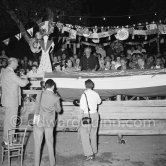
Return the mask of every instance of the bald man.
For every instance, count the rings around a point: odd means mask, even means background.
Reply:
[[[1,80],[2,94],[1,103],[5,108],[5,113],[3,133],[3,142],[6,146],[8,142],[7,138],[7,134],[8,130],[16,127],[16,123],[12,120],[17,119],[18,109],[19,105],[21,104],[21,100],[19,100],[21,96],[20,95],[20,87],[22,87],[26,86],[29,82],[25,77],[24,79],[17,76],[14,71],[18,66],[18,62],[16,58],[9,58],[8,61],[8,66],[4,69],[2,71],[1,76]]]

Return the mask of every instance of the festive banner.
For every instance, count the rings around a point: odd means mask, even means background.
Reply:
[[[3,40],[3,43],[6,45],[8,45],[10,41],[9,37],[8,39]]]
[[[166,34],[166,26],[165,24],[161,24],[157,25],[156,23],[153,23],[146,25],[147,30],[139,29],[134,29],[134,27],[124,26],[127,28],[111,27],[84,27],[77,25],[65,24],[57,22],[57,23],[49,21],[45,21],[39,24],[40,30],[41,31],[37,33],[40,33],[40,39],[44,34],[48,34],[48,35],[53,32],[55,25],[62,33],[66,32],[70,34],[69,35],[68,37],[71,39],[76,39],[77,36],[82,37],[82,36],[85,37],[86,41],[88,41],[88,39],[93,39],[91,40],[95,43],[99,43],[101,38],[109,37],[109,41],[112,35],[116,35],[114,36],[119,40],[125,40],[131,35],[133,40],[136,35],[145,36],[145,40],[147,40],[147,36],[149,35],[162,34]],[[26,31],[31,35],[29,36],[33,36],[33,27],[27,30]],[[22,36],[22,34],[20,33],[16,35],[15,36],[19,41]],[[137,27],[137,28],[143,24],[138,24]],[[37,35],[36,38],[38,39]],[[59,40],[61,39],[60,37]],[[99,29],[99,33],[98,31]]]
[[[160,34],[166,34],[166,24],[160,24],[158,27]]]
[[[21,33],[18,34],[14,36],[19,40],[21,39],[22,35]]]
[[[118,30],[116,36],[115,34],[116,39],[120,40],[124,40],[128,39],[129,35],[129,33],[128,29],[124,28]]]
[[[72,28],[69,32],[69,38],[75,40],[76,38],[77,31],[73,29]]]
[[[33,34],[33,28],[28,29],[27,31],[30,35],[32,38]]]

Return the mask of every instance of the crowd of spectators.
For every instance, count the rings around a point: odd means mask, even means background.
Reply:
[[[64,48],[64,44],[58,51],[53,51],[50,56],[51,60],[52,66],[53,71],[106,71],[104,70],[111,71],[121,70],[136,69],[162,69],[166,67],[166,63],[165,56],[163,55],[158,54],[154,55],[155,54],[150,54],[145,50],[141,44],[134,46],[129,47],[120,52],[121,53],[115,54],[110,51],[110,47],[106,49],[102,44],[100,44],[95,47],[93,46],[87,46],[83,48],[78,51],[78,54],[73,54],[73,52],[67,48]],[[40,56],[36,59],[33,58],[29,59],[25,56],[21,59],[18,58],[19,66],[18,71],[17,69],[18,74],[30,74],[37,73],[37,71],[40,61]],[[8,57],[5,52],[4,50],[1,51],[0,60],[0,67],[4,69],[7,65],[7,61]]]

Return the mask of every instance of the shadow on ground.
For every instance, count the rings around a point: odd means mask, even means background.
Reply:
[[[166,159],[162,158],[159,158],[154,160],[150,163],[148,164],[142,161],[131,161],[130,159],[126,159],[114,158],[112,153],[106,152],[107,153],[103,153],[99,156],[96,156],[95,160],[89,161],[85,161],[83,155],[79,155],[67,157],[56,155],[56,166],[166,166]],[[34,166],[34,160],[32,152],[31,154],[25,155],[24,163],[23,166]],[[48,156],[44,156],[42,157],[41,166],[48,166],[49,164],[49,160]],[[20,165],[20,160],[16,159],[12,159],[12,166],[16,166]],[[6,159],[3,165],[6,166],[7,166],[7,159]]]

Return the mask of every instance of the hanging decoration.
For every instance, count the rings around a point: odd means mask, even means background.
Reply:
[[[32,38],[33,34],[33,28],[28,29],[27,31]]]
[[[83,36],[87,38],[88,37],[90,36],[90,32],[88,28],[85,28],[83,32]]]
[[[8,39],[3,40],[3,43],[6,45],[8,45],[10,41],[9,37]]]
[[[76,38],[77,31],[73,29],[72,28],[69,32],[69,39],[73,40],[77,39]]]
[[[60,22],[54,22],[50,20],[49,21],[45,21],[39,24],[39,27],[40,31],[35,34],[35,39],[32,38],[33,34],[33,27],[27,30],[25,30],[30,37],[27,36],[27,40],[29,44],[31,49],[36,53],[36,52],[40,51],[40,47],[38,46],[37,42],[42,39],[45,34],[49,35],[48,36],[52,33],[53,33],[55,26],[59,29],[61,36],[62,37],[58,40],[64,39],[62,40],[66,39],[66,35],[65,38],[63,32],[66,32],[70,35],[67,36],[68,40],[67,39],[66,44],[70,44],[70,40],[75,40],[78,36],[78,41],[79,43],[77,47],[79,48],[80,41],[79,39],[84,38],[86,42],[100,43],[100,39],[103,38],[107,38],[108,41],[110,41],[112,35],[115,35],[116,39],[122,41],[126,40],[129,38],[129,34],[134,40],[135,36],[141,37],[139,36],[144,36],[146,41],[147,40],[149,35],[166,34],[166,24],[158,23],[154,22],[150,23],[138,23],[140,24],[130,26],[130,25],[125,26],[121,27],[120,26],[108,27],[102,27],[104,26],[99,27],[95,26],[96,27],[86,27],[77,25],[65,24],[64,24]],[[26,39],[26,33],[22,29],[21,33],[15,35],[15,36],[19,41],[23,35]],[[162,40],[159,42],[161,43],[164,41]],[[147,28],[145,29],[141,28],[143,27]]]
[[[166,24],[160,24],[158,27],[159,33],[162,34],[166,34]]]
[[[161,38],[160,41],[161,44],[164,44],[165,41],[164,38]]]
[[[127,29],[125,28],[120,29],[118,30],[116,36],[115,34],[116,39],[120,40],[124,40],[128,39],[129,35],[129,33]]]
[[[93,29],[93,35],[92,33],[93,38],[92,36],[93,39],[91,40],[95,43],[99,43],[100,39],[99,41],[99,36],[97,32],[97,29]]]
[[[19,40],[21,39],[22,35],[21,33],[18,34],[14,36]]]

